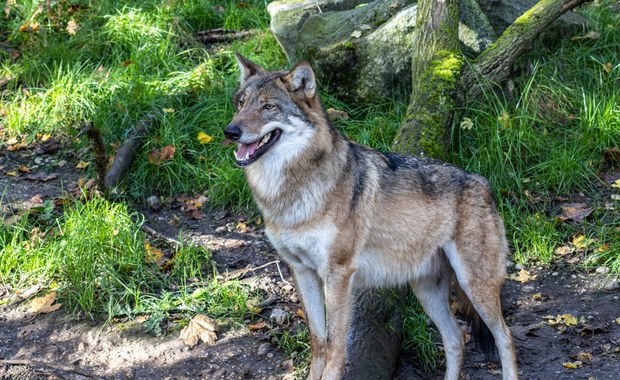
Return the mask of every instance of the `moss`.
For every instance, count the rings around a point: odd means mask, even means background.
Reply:
[[[438,51],[435,58],[430,63],[430,69],[432,72],[433,77],[443,80],[451,84],[455,84],[460,74],[463,61],[461,55],[450,51]]]

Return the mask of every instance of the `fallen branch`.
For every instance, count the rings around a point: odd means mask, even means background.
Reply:
[[[196,38],[204,44],[208,44],[228,42],[235,40],[244,38],[248,37],[254,33],[251,31],[238,31],[228,30],[219,28],[205,31],[196,32],[195,34]]]
[[[157,120],[153,115],[147,115],[130,131],[125,142],[118,150],[113,163],[110,169],[105,176],[104,187],[107,190],[114,188],[126,173],[132,162],[136,151],[142,143],[142,139],[147,135],[154,124],[156,124]]]
[[[61,371],[73,373],[87,378],[94,379],[102,379],[102,378],[91,374],[70,366],[62,364],[41,361],[28,359],[7,359],[3,360],[0,360],[0,363],[8,365],[25,365],[43,367],[50,368]]]
[[[156,239],[161,239],[165,241],[170,245],[176,248],[176,249],[180,248],[183,244],[184,243],[174,238],[169,237],[144,224],[142,224],[141,228],[148,234],[152,236]]]
[[[467,92],[467,97],[476,97],[481,94],[480,79],[497,83],[503,82],[509,78],[512,66],[518,57],[531,47],[532,42],[554,21],[564,13],[586,2],[588,0],[541,0],[518,18],[501,35],[496,41],[477,57],[470,67],[465,67],[463,74],[463,87]]]

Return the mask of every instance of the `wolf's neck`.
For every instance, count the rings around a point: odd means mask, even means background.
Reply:
[[[297,225],[324,213],[330,194],[334,189],[342,175],[346,162],[347,140],[336,131],[327,130],[317,131],[319,135],[307,149],[294,160],[284,160],[272,159],[260,161],[246,169],[246,176],[254,194],[255,199],[265,218],[276,221],[282,225]]]

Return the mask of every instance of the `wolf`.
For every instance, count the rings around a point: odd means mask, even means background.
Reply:
[[[450,286],[453,278],[464,297],[491,332],[500,357],[504,380],[517,379],[517,367],[512,337],[501,313],[500,288],[506,274],[506,256],[508,249],[503,223],[496,209],[490,185],[486,179],[442,162],[391,153],[383,153],[353,142],[332,126],[319,98],[315,73],[308,63],[300,63],[291,70],[268,71],[236,52],[241,84],[233,99],[236,112],[223,134],[238,145],[235,155],[237,165],[243,168],[254,198],[264,217],[265,232],[273,246],[290,267],[304,308],[311,337],[311,362],[308,379],[336,380],[342,378],[346,356],[346,343],[352,312],[352,293],[356,287],[388,287],[409,284],[415,295],[441,334],[447,365],[445,379],[458,380],[463,361],[464,337],[450,306]]]

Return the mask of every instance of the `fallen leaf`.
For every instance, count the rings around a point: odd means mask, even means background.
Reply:
[[[591,363],[592,359],[592,353],[583,351],[581,352],[580,352],[576,355],[571,356],[571,358],[576,360],[587,364]]]
[[[208,198],[204,195],[202,194],[198,196],[191,202],[193,203],[195,207],[200,208],[202,208],[207,201],[208,203]]]
[[[265,320],[261,320],[261,321],[251,324],[248,325],[248,329],[251,331],[256,331],[264,329],[269,326]]]
[[[561,214],[557,217],[561,221],[566,221],[571,220],[578,223],[582,222],[585,218],[589,216],[594,209],[583,203],[569,203],[561,206]]]
[[[571,242],[578,249],[585,249],[589,247],[593,242],[593,240],[591,239],[586,238],[586,236],[582,234],[577,234],[579,235],[574,236]]]
[[[295,315],[299,317],[304,320],[306,319],[305,314],[303,310],[304,309],[298,308],[295,313]]]
[[[22,173],[30,173],[31,171],[31,169],[24,165],[20,165],[18,169],[19,172]]]
[[[540,293],[536,293],[532,295],[532,300],[538,301],[542,300],[542,294]]]
[[[22,142],[20,142],[13,144],[9,144],[8,148],[7,146],[7,151],[11,151],[11,152],[23,149],[27,147],[27,144]]]
[[[620,317],[618,318],[616,318],[615,321],[619,326],[620,324]]]
[[[77,165],[74,167],[79,170],[80,170],[84,169],[90,165],[90,162],[83,161],[79,161]]]
[[[341,110],[337,110],[333,108],[328,108],[326,112],[327,112],[328,117],[331,121],[342,120],[348,120],[349,116],[347,112]]]
[[[197,138],[201,145],[202,144],[206,144],[211,142],[212,140],[213,142],[213,137],[201,131],[200,131],[197,136]]]
[[[145,323],[148,319],[148,317],[143,315],[139,315],[134,318],[135,322],[141,324]]]
[[[159,149],[153,149],[148,153],[147,158],[150,163],[154,164],[159,165],[173,158],[176,148],[170,144]]]
[[[508,279],[519,282],[524,283],[531,281],[536,279],[538,277],[535,275],[531,275],[527,270],[523,269],[519,271],[520,272],[509,274]]]
[[[263,310],[262,309],[255,299],[251,299],[247,301],[246,302],[246,307],[247,307],[249,312],[253,314],[257,314],[261,312]]]
[[[576,36],[571,39],[572,40],[574,41],[587,39],[591,40],[595,40],[600,38],[600,33],[596,31],[590,31],[586,34],[581,36]]]
[[[172,108],[164,108],[161,110],[165,113],[173,113],[176,111]]]
[[[618,179],[614,181],[611,185],[612,188],[615,188],[620,189],[620,179]]]
[[[557,247],[554,251],[554,254],[560,256],[565,256],[574,252],[574,248],[566,245],[564,246]]]
[[[20,141],[16,138],[11,138],[5,142],[7,143],[5,144],[10,145],[14,145],[18,143]]]
[[[580,361],[577,361],[573,362],[566,362],[562,364],[564,368],[570,369],[574,369],[579,368],[581,367],[583,363]]]
[[[547,323],[551,326],[560,326],[558,325],[570,326],[577,325],[577,318],[570,314],[559,314],[556,316],[544,316],[543,318],[548,320]]]
[[[461,129],[470,130],[473,128],[473,122],[470,118],[466,117],[464,117],[460,124]]]
[[[355,30],[355,31],[351,33],[351,37],[356,38],[360,38],[362,36],[362,32],[359,30]]]
[[[213,345],[217,339],[217,326],[214,320],[207,316],[202,314],[198,314],[192,318],[187,326],[180,332],[180,339],[182,339],[187,346],[194,347],[201,339],[205,344]]]
[[[30,304],[30,312],[35,314],[48,313],[58,310],[62,305],[61,303],[54,304],[56,297],[56,292],[51,292],[47,294],[47,295],[33,299]]]
[[[9,176],[16,176],[18,175],[18,171],[16,170],[12,171],[6,172],[6,175]]]
[[[73,19],[72,19],[67,22],[66,30],[68,34],[72,36],[76,34],[80,27],[79,26]]]
[[[604,71],[608,74],[610,74],[613,69],[613,64],[609,62],[602,65]]]
[[[58,177],[58,175],[54,173],[50,173],[40,172],[38,173],[37,173],[25,176],[24,178],[28,180],[35,181],[47,182],[48,181],[54,179]]]
[[[238,222],[235,228],[236,228],[237,231],[241,233],[245,233],[247,229],[247,224],[244,222]]]
[[[145,261],[151,263],[155,263],[159,267],[164,266],[167,260],[162,250],[152,246],[148,242],[144,244],[145,252]]]

